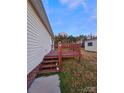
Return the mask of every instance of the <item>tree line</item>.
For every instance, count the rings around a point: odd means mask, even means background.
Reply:
[[[96,36],[91,34],[89,35],[82,35],[84,34],[78,36],[68,35],[70,36],[64,35],[65,36],[59,35],[55,35],[54,42],[55,45],[58,44],[59,40],[60,41],[63,43],[78,43],[76,42],[84,43],[84,41],[88,39],[97,38]]]

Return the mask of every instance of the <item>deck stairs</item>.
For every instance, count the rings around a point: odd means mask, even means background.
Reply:
[[[59,65],[58,56],[45,56],[42,63],[40,67],[40,73],[39,74],[49,73],[53,73],[61,71],[60,70]]]
[[[50,73],[60,72],[62,68],[61,66],[62,58],[68,58],[79,57],[80,60],[80,50],[79,52],[80,46],[77,44],[68,44],[66,45],[58,44],[58,50],[57,51],[53,50],[49,52],[51,53],[49,53],[44,57],[43,61],[40,66],[39,70],[39,74]],[[64,49],[69,49],[65,51],[64,50]],[[62,50],[63,47],[63,52]]]

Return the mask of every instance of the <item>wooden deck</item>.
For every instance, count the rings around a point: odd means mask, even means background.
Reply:
[[[40,74],[45,73],[50,73],[57,72],[61,71],[61,63],[63,58],[68,58],[79,57],[79,60],[81,55],[80,50],[80,45],[76,44],[68,44],[64,45],[60,44],[62,45],[58,45],[58,49],[57,50],[53,50],[48,53],[44,58],[43,62],[42,62],[39,71],[40,69]]]

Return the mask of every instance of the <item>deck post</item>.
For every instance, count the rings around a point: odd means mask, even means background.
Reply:
[[[79,56],[79,62],[81,59],[81,51],[80,44],[78,44],[78,48]]]
[[[62,58],[62,43],[60,42],[58,42],[58,54],[59,66],[61,64]]]

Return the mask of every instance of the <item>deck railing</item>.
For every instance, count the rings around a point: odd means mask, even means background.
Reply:
[[[76,53],[72,56],[75,57],[79,57],[79,61],[81,57],[80,44],[73,43],[63,44],[60,42],[58,44],[58,54],[59,64],[61,64],[62,58],[62,54],[65,50],[66,52],[66,48],[68,52],[70,50],[74,52]]]

